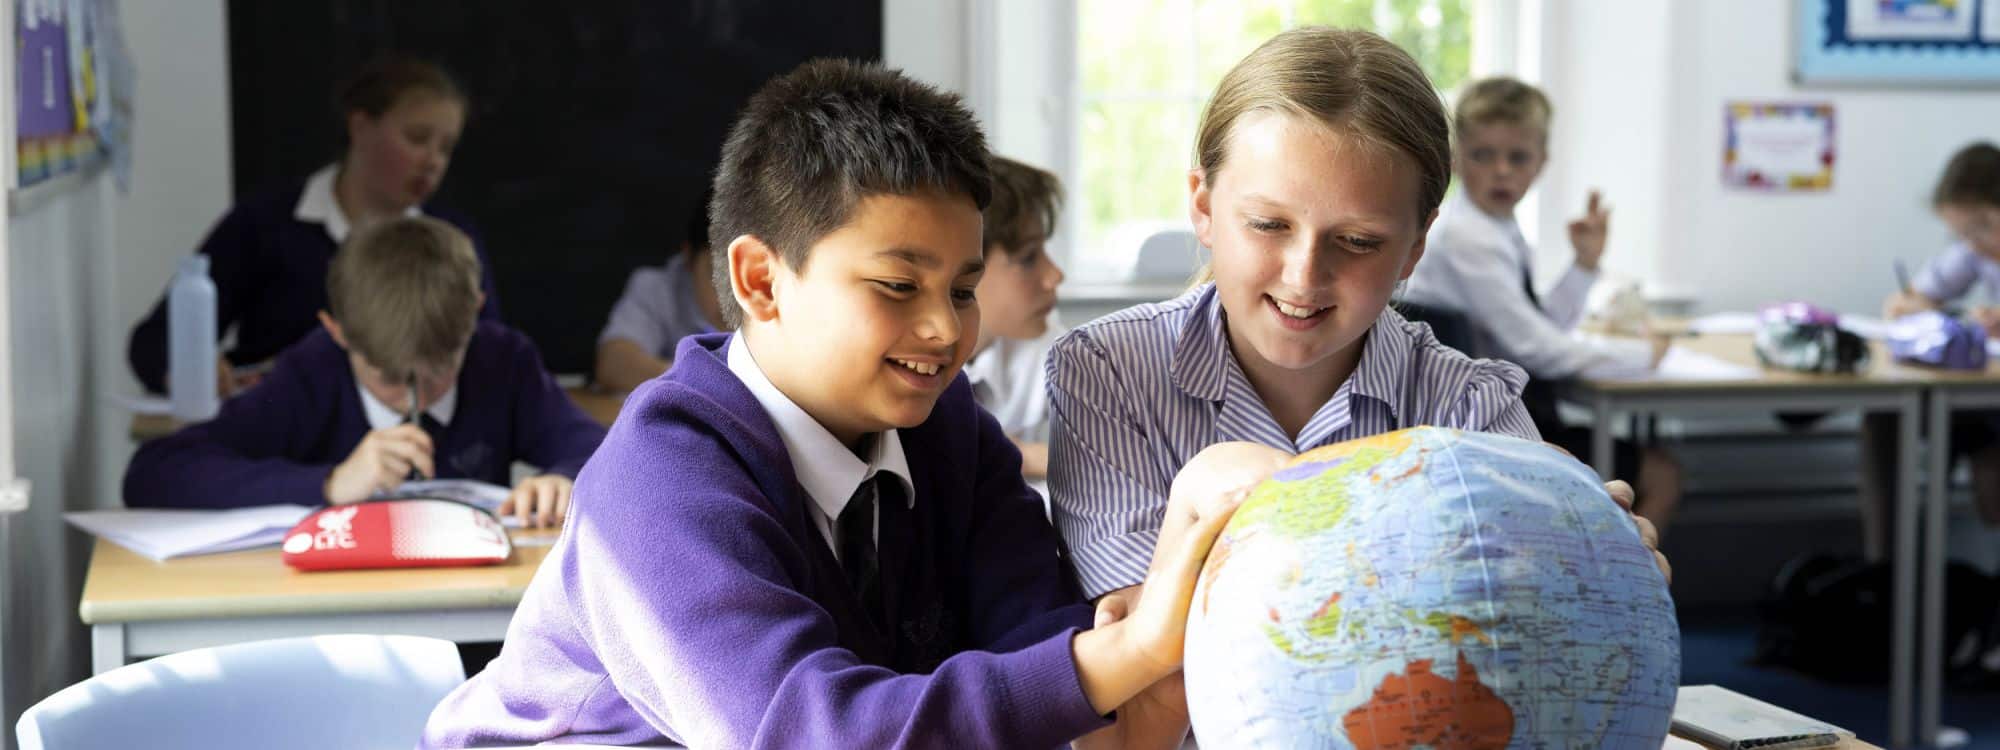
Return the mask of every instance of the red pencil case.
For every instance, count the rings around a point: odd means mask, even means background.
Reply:
[[[385,568],[491,565],[506,561],[511,556],[512,544],[499,518],[487,511],[458,501],[429,498],[361,502],[326,508],[307,516],[289,531],[283,544],[283,560],[289,566],[304,571]]]

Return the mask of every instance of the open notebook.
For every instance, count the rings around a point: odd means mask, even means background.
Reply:
[[[1824,722],[1818,721],[1715,685],[1681,686],[1673,715],[1673,733],[1695,740],[1708,747],[1729,750],[1781,750],[1832,747],[1853,736],[1852,732]]]

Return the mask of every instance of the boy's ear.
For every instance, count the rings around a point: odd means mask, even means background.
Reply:
[[[325,310],[319,310],[316,315],[321,325],[343,350],[348,349],[348,345],[344,338],[344,334],[339,323]]]
[[[1438,209],[1433,209],[1422,224],[1417,240],[1411,250],[1398,279],[1403,280],[1410,278],[1427,247],[1428,232],[1439,215]]]
[[[1189,205],[1189,215],[1196,236],[1202,246],[1209,248],[1216,247],[1211,237],[1213,230],[1213,217],[1211,205],[1211,193],[1205,170],[1198,167],[1188,172]]]
[[[784,262],[776,250],[754,235],[747,234],[736,237],[727,247],[728,271],[733,295],[745,321],[769,322],[778,318],[777,293],[777,280]]]

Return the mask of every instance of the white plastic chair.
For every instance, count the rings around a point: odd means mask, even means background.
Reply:
[[[1157,231],[1147,236],[1141,244],[1135,260],[1132,276],[1135,281],[1160,281],[1187,282],[1207,259],[1207,250],[1200,245],[1193,231],[1181,228],[1170,228]]]
[[[414,746],[432,709],[466,677],[456,648],[451,641],[413,636],[337,635],[261,641],[182,652],[111,670],[61,690],[27,709],[16,726],[20,750],[94,750],[98,748],[152,748],[158,750],[253,748],[341,749],[408,748]]]

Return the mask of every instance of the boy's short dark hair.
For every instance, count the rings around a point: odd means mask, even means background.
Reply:
[[[1990,142],[1981,141],[1967,146],[1955,153],[1946,166],[1934,190],[1932,198],[1933,207],[1954,206],[1989,206],[2000,207],[2000,149]]]
[[[1031,238],[1045,240],[1054,233],[1063,196],[1059,180],[1053,173],[1009,158],[993,155],[990,159],[992,178],[992,198],[984,212],[983,246],[989,249],[997,246],[1011,258]],[[1031,218],[1035,223],[1035,229],[1027,230],[1024,226]]]
[[[734,302],[726,253],[729,243],[741,235],[754,235],[773,248],[795,273],[806,270],[808,248],[849,220],[856,205],[867,196],[935,190],[968,195],[982,211],[989,203],[991,191],[986,142],[977,122],[960,98],[873,63],[821,58],[766,83],[748,102],[724,143],[710,210],[710,246],[717,254],[713,276],[725,321],[733,327],[741,324],[741,311]]]
[[[468,236],[448,223],[427,217],[399,217],[371,226],[350,236],[331,261],[327,272],[328,313],[339,323],[348,347],[392,379],[400,380],[417,370],[439,370],[452,363],[469,340],[476,325],[481,303],[480,262]]]

